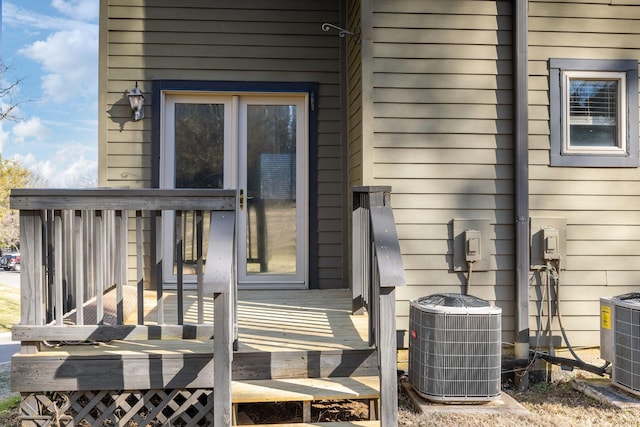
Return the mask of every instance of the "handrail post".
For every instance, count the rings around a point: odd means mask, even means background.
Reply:
[[[352,314],[363,314],[368,304],[370,294],[368,285],[371,281],[371,271],[373,264],[373,254],[371,249],[370,208],[376,206],[390,206],[391,186],[354,186],[352,191]]]
[[[234,332],[236,295],[235,266],[235,212],[211,212],[209,243],[207,253],[207,262],[205,275],[203,281],[204,292],[214,295],[214,364],[213,405],[214,426],[230,426],[232,421],[231,388]],[[215,245],[210,243],[216,241]]]
[[[395,319],[396,314],[395,303],[396,305],[395,290],[395,286],[391,287],[381,287],[380,290],[378,324],[378,332],[380,340],[377,346],[379,358],[380,374],[381,425],[386,426],[397,426],[398,422],[397,367],[397,343],[395,321],[391,322],[385,321],[385,319]]]
[[[43,280],[44,276],[43,267],[43,213],[39,210],[20,210],[21,271],[20,278],[21,285],[20,289],[21,299],[21,324],[32,325],[44,325],[43,308],[44,299],[43,292]],[[27,354],[39,352],[39,342],[23,342],[21,344],[21,352]]]
[[[381,426],[395,426],[398,422],[397,413],[398,409],[397,394],[397,363],[396,304],[395,290],[397,286],[404,286],[406,282],[398,238],[390,202],[390,187],[353,187],[353,303],[354,313],[364,307],[369,311],[369,342],[377,349],[380,382]]]
[[[406,281],[395,223],[391,206],[377,206],[371,208],[372,241],[374,242],[374,248],[376,275],[376,292],[378,296],[375,302],[377,310],[375,322],[376,344],[380,369],[381,417],[382,425],[397,426],[397,353],[396,318],[396,304],[395,291],[396,287],[405,285]]]

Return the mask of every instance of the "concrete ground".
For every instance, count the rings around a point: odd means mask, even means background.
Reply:
[[[455,404],[432,402],[420,396],[413,388],[409,382],[402,383],[403,391],[408,397],[417,412],[423,414],[441,412],[463,414],[494,414],[499,415],[510,414],[518,416],[528,416],[533,414],[523,406],[506,393],[502,392],[497,399],[488,402]]]
[[[613,385],[609,378],[590,378],[588,379],[573,379],[572,384],[573,388],[599,401],[621,409],[640,409],[640,396],[629,393]]]
[[[545,371],[542,376],[553,382],[571,381],[573,388],[599,401],[621,409],[634,408],[640,408],[640,395],[631,394],[612,384],[609,376],[601,377],[591,373],[579,370],[568,370],[555,365],[548,365],[543,362],[536,362],[533,368]],[[503,392],[498,399],[486,403],[468,404],[444,404],[430,401],[422,397],[414,390],[409,382],[404,382],[402,387],[417,412],[426,414],[440,412],[448,413],[485,414],[501,414],[510,413],[514,415],[532,415],[529,411],[507,394]],[[597,366],[602,366],[606,363],[600,356],[600,351],[596,348],[575,350],[579,358],[585,362]],[[398,352],[399,369],[408,370],[408,354],[402,350]],[[567,349],[558,349],[555,356],[572,359],[573,357]]]

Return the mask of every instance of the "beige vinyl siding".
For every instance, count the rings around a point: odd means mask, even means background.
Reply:
[[[362,2],[371,8],[373,19],[370,31],[363,27],[363,52],[370,46],[371,57],[363,57],[363,61],[370,61],[372,89],[373,121],[363,134],[373,136],[371,141],[372,161],[363,165],[364,184],[393,186],[391,201],[399,234],[408,286],[397,290],[398,330],[408,329],[409,300],[439,292],[463,292],[466,273],[453,272],[453,218],[490,220],[490,250],[490,270],[473,272],[471,293],[494,303],[503,308],[503,339],[512,341],[514,307],[513,236],[513,185],[511,39],[511,1],[467,1],[371,0]]]
[[[580,1],[564,2],[532,0],[529,4],[529,42],[530,186],[530,213],[532,217],[566,217],[567,227],[567,243],[560,275],[560,308],[571,345],[577,346],[599,346],[599,298],[638,290],[640,263],[640,174],[639,168],[566,168],[549,166],[548,59],[553,58],[612,59],[640,59],[640,9],[636,6],[619,5],[624,2],[594,1]],[[530,310],[532,315],[531,327],[535,328],[535,305],[532,301]],[[559,328],[556,323],[554,335],[559,335]]]
[[[159,100],[151,99],[152,79],[185,80],[283,82],[317,82],[318,130],[317,152],[309,153],[318,166],[317,176],[308,177],[312,182],[317,180],[318,248],[318,271],[310,271],[311,281],[324,288],[345,287],[347,266],[343,256],[346,228],[346,208],[341,198],[346,186],[343,153],[340,78],[340,39],[335,32],[322,32],[322,22],[340,23],[339,0],[304,2],[293,0],[236,0],[232,2],[201,0],[185,0],[178,3],[172,0],[104,0],[102,6],[101,94],[100,109],[108,118],[101,120],[100,139],[101,160],[100,183],[107,186],[149,187],[151,183],[152,105]],[[126,94],[137,81],[145,96],[145,120],[132,122]]]

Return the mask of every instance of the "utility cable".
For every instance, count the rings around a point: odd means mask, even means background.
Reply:
[[[553,327],[552,328],[553,312],[552,307],[553,297],[551,281],[551,261],[547,259],[546,264],[546,272],[545,276],[546,280],[547,304],[547,329],[549,342],[548,345],[549,353],[551,356],[555,356],[555,350],[553,344],[553,337],[552,333]],[[557,297],[557,291],[556,294]]]
[[[553,279],[555,289],[556,301],[556,313],[560,330],[568,350],[578,363],[584,366],[594,366],[588,364],[581,359],[574,350],[569,340],[563,325],[560,307],[560,296],[559,292],[560,288],[560,260],[557,260],[557,267],[551,266],[551,262],[548,262],[548,272],[547,274],[548,280]],[[609,365],[611,363],[607,361],[602,367],[594,367],[599,371],[604,372]],[[592,372],[595,370],[586,369]],[[585,369],[579,366],[578,367],[582,369]]]

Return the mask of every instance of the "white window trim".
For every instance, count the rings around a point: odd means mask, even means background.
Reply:
[[[562,121],[563,125],[563,135],[562,154],[609,154],[613,155],[626,156],[627,152],[627,134],[626,113],[627,109],[626,90],[626,73],[622,72],[582,71],[578,71],[569,70],[563,72],[562,115],[566,119]],[[617,135],[617,144],[615,147],[595,146],[579,146],[570,144],[570,80],[575,79],[602,81],[618,81],[617,121],[616,125]]]

